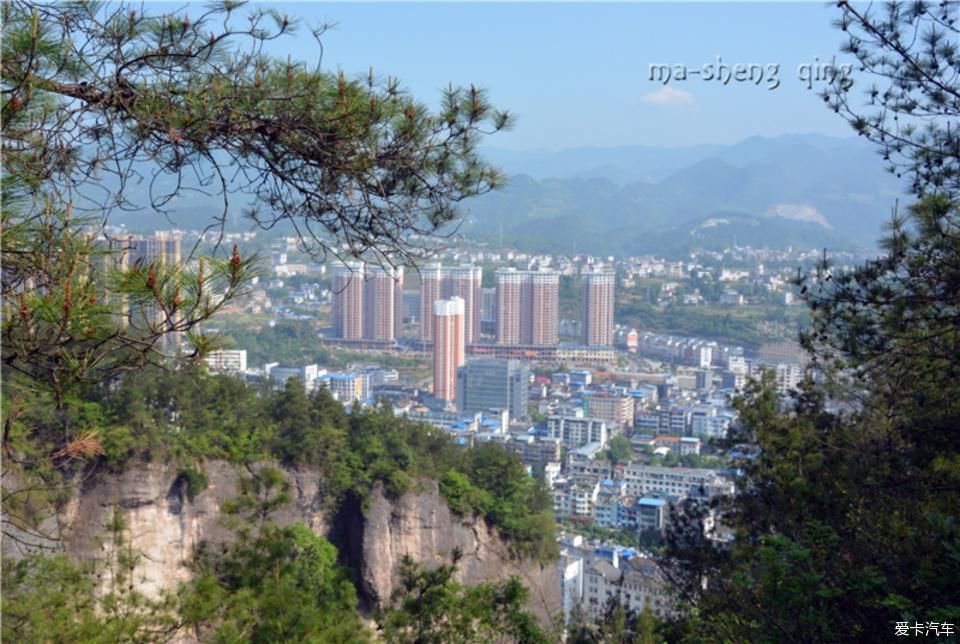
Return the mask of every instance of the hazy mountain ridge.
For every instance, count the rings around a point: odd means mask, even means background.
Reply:
[[[693,226],[720,213],[737,213],[738,218],[732,228],[708,227],[698,239],[710,247],[720,237],[751,222],[742,232],[761,245],[873,245],[897,198],[901,196],[899,182],[885,170],[874,149],[858,140],[812,135],[791,135],[772,139],[754,137],[731,146],[697,146],[672,150],[634,146],[606,150],[588,148],[551,153],[509,153],[493,151],[488,157],[507,171],[530,170],[532,174],[513,175],[503,190],[476,198],[465,207],[468,217],[462,231],[469,237],[495,240],[502,237],[531,250],[612,253],[651,252],[649,239],[688,245]],[[618,177],[647,173],[658,158],[662,160],[657,181],[635,179],[619,184]],[[552,170],[564,170],[564,177],[545,177]],[[679,163],[686,164],[665,173],[665,169]],[[766,240],[761,236],[765,230],[773,235]]]
[[[878,155],[863,141],[814,135],[791,135],[774,138],[753,137],[730,146],[706,145],[677,148],[638,146],[575,149],[556,152],[485,149],[486,158],[509,173],[507,184],[501,189],[462,203],[465,220],[459,231],[470,239],[516,245],[529,251],[632,254],[643,252],[676,253],[697,244],[710,248],[727,242],[738,229],[737,242],[753,239],[758,245],[872,246],[901,194],[899,181],[885,171]],[[169,205],[170,216],[159,215],[146,206],[139,212],[115,212],[110,221],[144,231],[173,226],[193,228],[209,224],[223,209],[222,199],[188,190]],[[254,225],[239,212],[250,203],[246,194],[232,194],[228,230],[250,230]],[[691,235],[698,224],[721,213],[736,213],[739,218],[728,228],[710,227]],[[130,199],[144,206],[149,203],[146,183],[132,188]]]

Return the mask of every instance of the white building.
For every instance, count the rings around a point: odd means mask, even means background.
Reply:
[[[247,369],[247,350],[217,350],[209,353],[204,359],[206,363],[211,371],[221,373],[244,374]]]
[[[607,426],[604,421],[594,418],[579,418],[560,416],[549,416],[547,422],[548,430],[552,437],[561,439],[563,445],[569,449],[581,447],[590,443],[598,443],[602,446],[607,444],[608,436]]]
[[[264,368],[267,377],[273,380],[276,388],[283,388],[287,380],[291,378],[298,378],[308,392],[314,391],[319,385],[319,378],[327,373],[324,369],[319,368],[317,364],[306,365],[300,367],[281,365],[277,363],[268,363]]]
[[[331,373],[323,378],[323,383],[328,386],[336,399],[345,405],[349,405],[356,401],[362,403],[369,400],[371,392],[371,377],[369,373],[359,373],[349,372],[347,373]]]
[[[675,468],[645,465],[633,463],[625,467],[626,495],[640,497],[658,494],[681,499],[689,497],[698,498],[708,498],[719,495],[732,494],[734,490],[733,483],[718,476],[715,470],[696,468]]]
[[[642,557],[621,557],[618,548],[598,548],[594,551],[581,547],[582,541],[578,540],[562,547],[558,568],[564,617],[567,624],[579,605],[595,620],[602,618],[608,602],[616,598],[626,609],[640,613],[646,606],[658,617],[667,617],[674,614],[676,610],[665,579],[655,561]]]
[[[575,483],[571,481],[557,482],[556,487],[552,491],[554,514],[561,519],[572,519],[592,522],[593,512],[600,490],[600,482],[595,480],[591,484],[583,483]]]
[[[549,462],[544,465],[544,482],[548,490],[553,490],[555,483],[560,476],[561,468],[561,464],[558,462]]]

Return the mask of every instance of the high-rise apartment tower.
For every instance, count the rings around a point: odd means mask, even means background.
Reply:
[[[454,297],[448,300],[439,300],[434,302],[433,311],[433,393],[435,398],[452,405],[456,399],[457,371],[465,362],[465,304],[462,298]]]
[[[614,298],[615,274],[611,271],[594,271],[584,273],[582,277],[583,293],[583,342],[589,346],[609,346],[613,344],[614,315]]]
[[[558,343],[559,285],[559,273],[552,271],[520,271],[510,268],[497,270],[497,302],[496,307],[497,329],[497,343],[504,345],[552,345]]]
[[[468,345],[480,340],[480,311],[482,292],[482,268],[465,265],[454,267],[443,267],[438,262],[422,267],[421,272],[421,285],[420,289],[421,301],[421,341],[428,342],[433,341],[433,303],[439,300],[459,297],[464,300],[465,314],[465,340]]]

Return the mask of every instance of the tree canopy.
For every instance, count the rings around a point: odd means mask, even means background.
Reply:
[[[960,152],[960,32],[956,2],[892,2],[880,4],[860,4],[840,0],[840,16],[835,24],[847,36],[841,52],[851,55],[856,62],[850,73],[837,73],[823,95],[824,101],[845,118],[858,133],[876,144],[892,172],[907,178],[912,193],[943,192],[956,196],[960,191],[960,170],[956,162]]]
[[[784,408],[768,378],[751,386],[738,404],[741,422],[732,440],[757,446],[754,456],[740,464],[744,473],[735,498],[696,507],[688,503],[669,532],[667,567],[681,596],[697,608],[696,618],[687,619],[689,638],[709,637],[733,641],[780,642],[884,641],[894,637],[900,624],[950,624],[956,633],[960,540],[956,514],[960,504],[960,455],[955,436],[960,417],[958,381],[960,277],[960,206],[956,181],[960,168],[956,131],[957,102],[956,3],[893,3],[881,11],[841,2],[840,28],[851,35],[846,49],[858,57],[863,79],[887,85],[869,91],[867,107],[847,101],[859,78],[856,72],[835,88],[832,106],[850,116],[856,129],[878,143],[896,173],[905,174],[916,202],[895,218],[883,241],[883,255],[849,271],[835,267],[826,255],[811,273],[796,280],[811,311],[812,323],[801,339],[814,358],[816,380],[807,380]],[[716,520],[733,528],[734,541],[719,540],[706,528]],[[906,126],[910,117],[927,122],[923,130]]]
[[[267,55],[264,45],[299,30],[298,21],[269,9],[247,9],[242,2],[225,1],[176,14],[153,14],[141,4],[95,3],[46,4],[14,0],[3,8],[4,172],[24,178],[32,191],[42,187],[101,215],[115,209],[174,209],[176,198],[188,190],[201,190],[223,197],[223,210],[211,225],[224,225],[229,209],[248,206],[247,215],[266,229],[285,221],[293,226],[310,252],[373,256],[388,263],[415,260],[426,250],[425,241],[455,219],[457,202],[496,187],[502,176],[478,158],[475,147],[481,135],[507,127],[509,116],[492,108],[481,89],[449,87],[443,94],[436,114],[403,91],[395,78],[379,78],[372,69],[361,78],[327,72],[322,66]],[[128,188],[143,179],[149,183],[149,205],[133,201]],[[324,27],[312,31],[320,39]],[[230,197],[241,192],[239,204]]]

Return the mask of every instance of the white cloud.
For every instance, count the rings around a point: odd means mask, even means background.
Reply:
[[[664,87],[640,97],[640,102],[661,107],[673,107],[692,106],[695,102],[694,96],[689,92],[669,86],[662,86]]]

